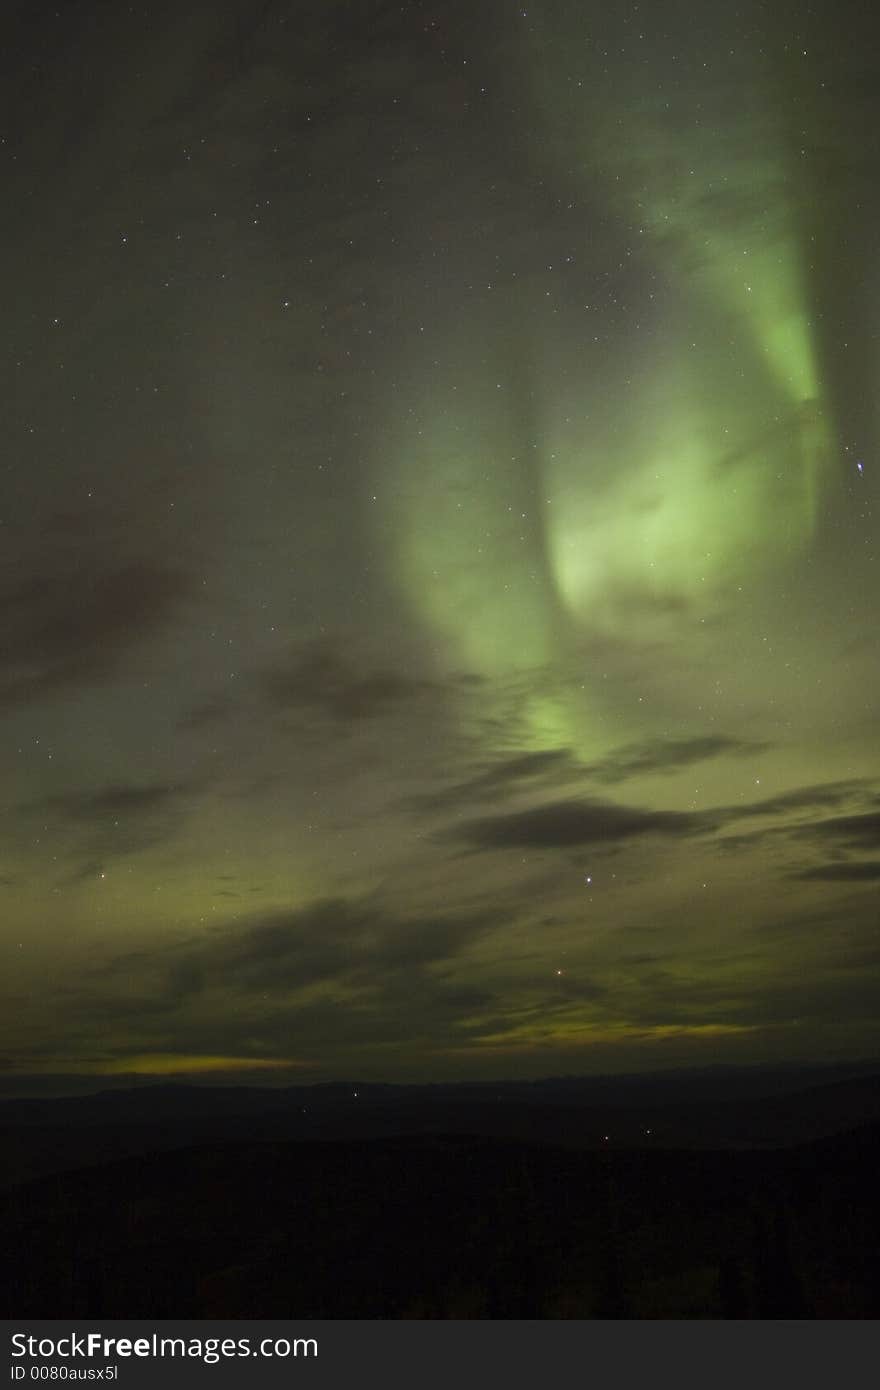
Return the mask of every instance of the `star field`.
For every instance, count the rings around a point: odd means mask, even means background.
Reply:
[[[533,7],[226,0],[216,7],[17,7],[2,64],[4,458],[0,481],[0,931],[6,948],[0,1049],[10,1089],[137,1074],[322,1080],[480,1078],[875,1055],[878,1039],[877,885],[880,881],[876,502],[880,301],[874,21],[855,6],[586,6],[559,0]]]

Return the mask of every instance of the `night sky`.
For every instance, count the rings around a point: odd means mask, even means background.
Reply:
[[[259,1081],[472,1079],[875,1057],[880,1039],[880,748],[876,512],[880,433],[880,102],[870,7],[842,4],[412,2],[293,0],[134,4],[25,1],[4,9],[0,106],[4,415],[0,497],[0,925],[4,945],[0,1047],[6,1087],[135,1075]]]

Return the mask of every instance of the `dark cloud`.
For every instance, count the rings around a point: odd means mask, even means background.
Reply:
[[[394,919],[369,904],[341,900],[323,900],[304,909],[268,915],[234,931],[223,944],[213,943],[212,952],[219,953],[228,979],[237,988],[279,989],[304,986],[332,977],[364,980],[396,971],[416,969],[452,958],[476,937],[498,922],[496,912],[475,918],[438,916]]]
[[[756,802],[723,807],[718,811],[719,823],[762,817],[783,817],[790,812],[839,806],[863,796],[870,784],[865,778],[834,783],[811,785]],[[719,847],[727,851],[744,849],[763,840],[794,838],[842,840],[848,835],[856,835],[849,848],[873,848],[878,841],[871,841],[870,815],[854,815],[829,820],[777,824],[727,836],[719,840]],[[858,839],[860,834],[867,837],[867,843]]]
[[[744,842],[769,836],[791,843],[806,843],[831,856],[831,862],[810,865],[793,871],[791,877],[805,881],[848,882],[871,882],[880,878],[880,866],[877,861],[854,861],[847,858],[850,853],[870,853],[880,851],[880,812],[873,811],[772,827],[753,836],[733,837]],[[811,789],[778,798],[769,804],[775,812],[811,804],[826,806],[839,804],[851,798],[854,789],[864,789],[864,783],[852,783],[822,789],[812,789],[812,798],[807,800]],[[724,840],[725,847],[731,842]]]
[[[310,643],[287,663],[265,673],[262,679],[262,687],[268,698],[281,709],[304,709],[319,713],[342,723],[375,718],[396,712],[400,707],[431,691],[432,684],[395,671],[378,669],[360,671],[327,641]]]
[[[200,1052],[232,1051],[243,1056],[268,1051],[283,1055],[364,1045],[398,1044],[401,1038],[444,1041],[450,1028],[491,1003],[491,992],[451,971],[464,950],[504,921],[499,911],[463,916],[432,914],[398,916],[364,900],[327,899],[300,909],[282,910],[228,923],[206,936],[179,942],[166,949],[129,951],[99,965],[66,991],[64,1006],[70,1037],[96,1014],[124,1025],[129,1038],[139,1038],[138,1046],[151,1047],[166,1040],[172,1016],[175,1048]],[[328,986],[313,995],[302,994],[313,986]],[[198,1017],[190,1007],[197,996],[200,1001]]]
[[[120,955],[92,972],[95,980],[155,978],[161,995],[177,1000],[208,987],[243,995],[265,996],[286,993],[330,979],[385,989],[392,978],[405,978],[411,984],[429,969],[454,960],[466,947],[502,922],[500,909],[467,915],[424,914],[401,917],[385,911],[369,901],[339,899],[319,900],[302,908],[276,911],[235,920],[206,937],[180,943],[168,954],[141,950]]]
[[[60,817],[76,823],[100,824],[110,820],[140,818],[162,810],[191,792],[192,788],[183,784],[113,784],[96,791],[50,796],[38,802],[29,803],[20,809],[43,816],[48,815]]]
[[[611,753],[605,758],[586,767],[585,772],[593,779],[606,784],[621,782],[633,776],[669,772],[723,755],[743,757],[763,752],[769,744],[716,735],[685,739],[649,741],[627,745]]]
[[[195,731],[202,728],[214,726],[232,717],[235,713],[238,707],[234,701],[224,695],[207,700],[194,706],[187,711],[181,719],[180,726],[183,730]]]
[[[7,588],[0,598],[0,707],[23,706],[71,686],[101,678],[115,670],[130,647],[154,633],[172,617],[192,588],[190,577],[180,570],[139,562],[97,573],[78,572],[37,579]]]
[[[532,788],[537,780],[546,778],[556,784],[578,774],[579,769],[570,750],[562,748],[531,753],[508,759],[490,763],[472,777],[434,792],[409,798],[403,803],[407,809],[431,811],[448,809],[459,806],[467,806],[474,802],[496,802],[518,793],[525,783]]]
[[[468,805],[475,801],[496,802],[519,793],[525,784],[532,788],[541,780],[553,785],[588,779],[611,785],[638,775],[669,773],[681,768],[724,755],[743,757],[763,751],[769,744],[716,735],[688,739],[647,741],[623,746],[600,761],[585,765],[579,764],[570,749],[558,748],[526,754],[488,764],[473,777],[436,792],[408,799],[408,809],[439,810]]]
[[[625,1016],[646,1026],[719,1024],[762,1029],[800,1026],[817,1021],[831,1023],[848,1013],[853,1018],[872,1018],[880,1002],[880,985],[875,977],[863,977],[857,968],[830,968],[824,976],[821,990],[817,989],[813,980],[799,978],[796,972],[775,974],[767,972],[752,990],[743,990],[741,974],[727,980],[714,978],[710,967],[703,974],[698,963],[696,978],[691,978],[692,964],[640,982],[644,987],[625,997],[623,1001]]]
[[[729,808],[730,814],[742,816],[779,814],[791,810],[807,809],[813,807],[836,806],[844,803],[865,790],[867,783],[864,778],[831,783],[810,785],[738,808]]]
[[[227,1008],[202,1021],[194,1021],[184,1012],[175,1017],[175,1037],[183,1048],[198,1052],[217,1052],[231,1047],[236,1055],[252,1055],[344,1057],[351,1072],[357,1074],[358,1066],[350,1061],[352,1046],[362,1055],[371,1048],[399,1047],[401,1037],[431,1048],[448,1044],[452,1030],[462,1031],[469,1016],[483,1013],[496,1002],[489,991],[446,979],[441,973],[391,974],[376,981],[374,988],[361,990],[342,1001],[330,994],[290,1003],[278,994],[259,997],[256,1011],[248,1007],[248,1000],[236,997],[234,1012]]]
[[[880,849],[880,811],[832,818],[797,828],[794,832],[800,838],[807,838],[815,841],[833,845],[840,849],[862,851],[875,851]]]
[[[865,861],[861,862],[847,862],[826,864],[800,871],[793,876],[808,881],[851,882],[869,882],[880,881],[880,861]]]
[[[191,783],[163,784],[116,783],[94,790],[51,795],[16,807],[16,815],[24,825],[38,823],[43,827],[53,829],[60,847],[66,849],[74,866],[61,880],[66,886],[99,877],[109,860],[145,850],[170,838],[182,824],[198,789]]]
[[[589,1002],[606,998],[612,987],[587,976],[576,973],[569,973],[563,969],[562,973],[553,980],[553,991],[546,996],[545,1005],[550,1008],[557,1006],[559,1002],[585,1001]]]
[[[479,850],[529,848],[565,848],[577,845],[608,845],[652,834],[686,837],[711,829],[713,824],[707,817],[694,813],[644,810],[605,802],[580,799],[553,803],[524,811],[475,819],[445,831],[440,838],[460,840]]]
[[[570,766],[572,762],[572,755],[570,750],[562,748],[530,753],[498,763],[488,768],[480,777],[473,780],[468,786],[473,787],[477,785],[490,788],[501,787],[553,771]]]

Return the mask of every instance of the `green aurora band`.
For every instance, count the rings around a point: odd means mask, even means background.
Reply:
[[[535,286],[498,285],[489,309],[450,330],[429,382],[414,380],[405,395],[419,404],[390,426],[391,564],[404,593],[435,640],[439,663],[501,681],[552,671],[521,705],[520,743],[543,748],[563,741],[589,756],[597,711],[594,686],[564,679],[589,641],[642,644],[688,631],[796,554],[813,536],[830,446],[805,284],[805,252],[798,235],[803,193],[786,134],[767,95],[771,77],[749,53],[732,53],[727,73],[700,73],[697,57],[686,80],[643,97],[637,66],[619,63],[586,91],[578,43],[544,45],[542,59],[522,58],[533,99],[531,162],[560,199],[601,209],[632,242],[625,266],[590,266],[598,278],[637,273],[653,286],[634,348],[630,309],[624,332],[590,352],[573,341],[578,303],[549,309]],[[590,263],[591,226],[586,212],[582,243],[572,247],[572,261]]]

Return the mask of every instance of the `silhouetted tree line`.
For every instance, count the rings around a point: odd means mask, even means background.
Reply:
[[[0,1240],[15,1254],[0,1311],[6,1316],[133,1317],[471,1317],[496,1319],[686,1317],[761,1319],[876,1315],[880,1308],[880,1263],[874,1158],[842,1178],[834,1170],[785,1187],[785,1170],[772,1155],[587,1154],[465,1141],[429,1147],[402,1141],[392,1144],[300,1146],[240,1153],[217,1148],[206,1161],[189,1153],[55,1178],[0,1198]]]

